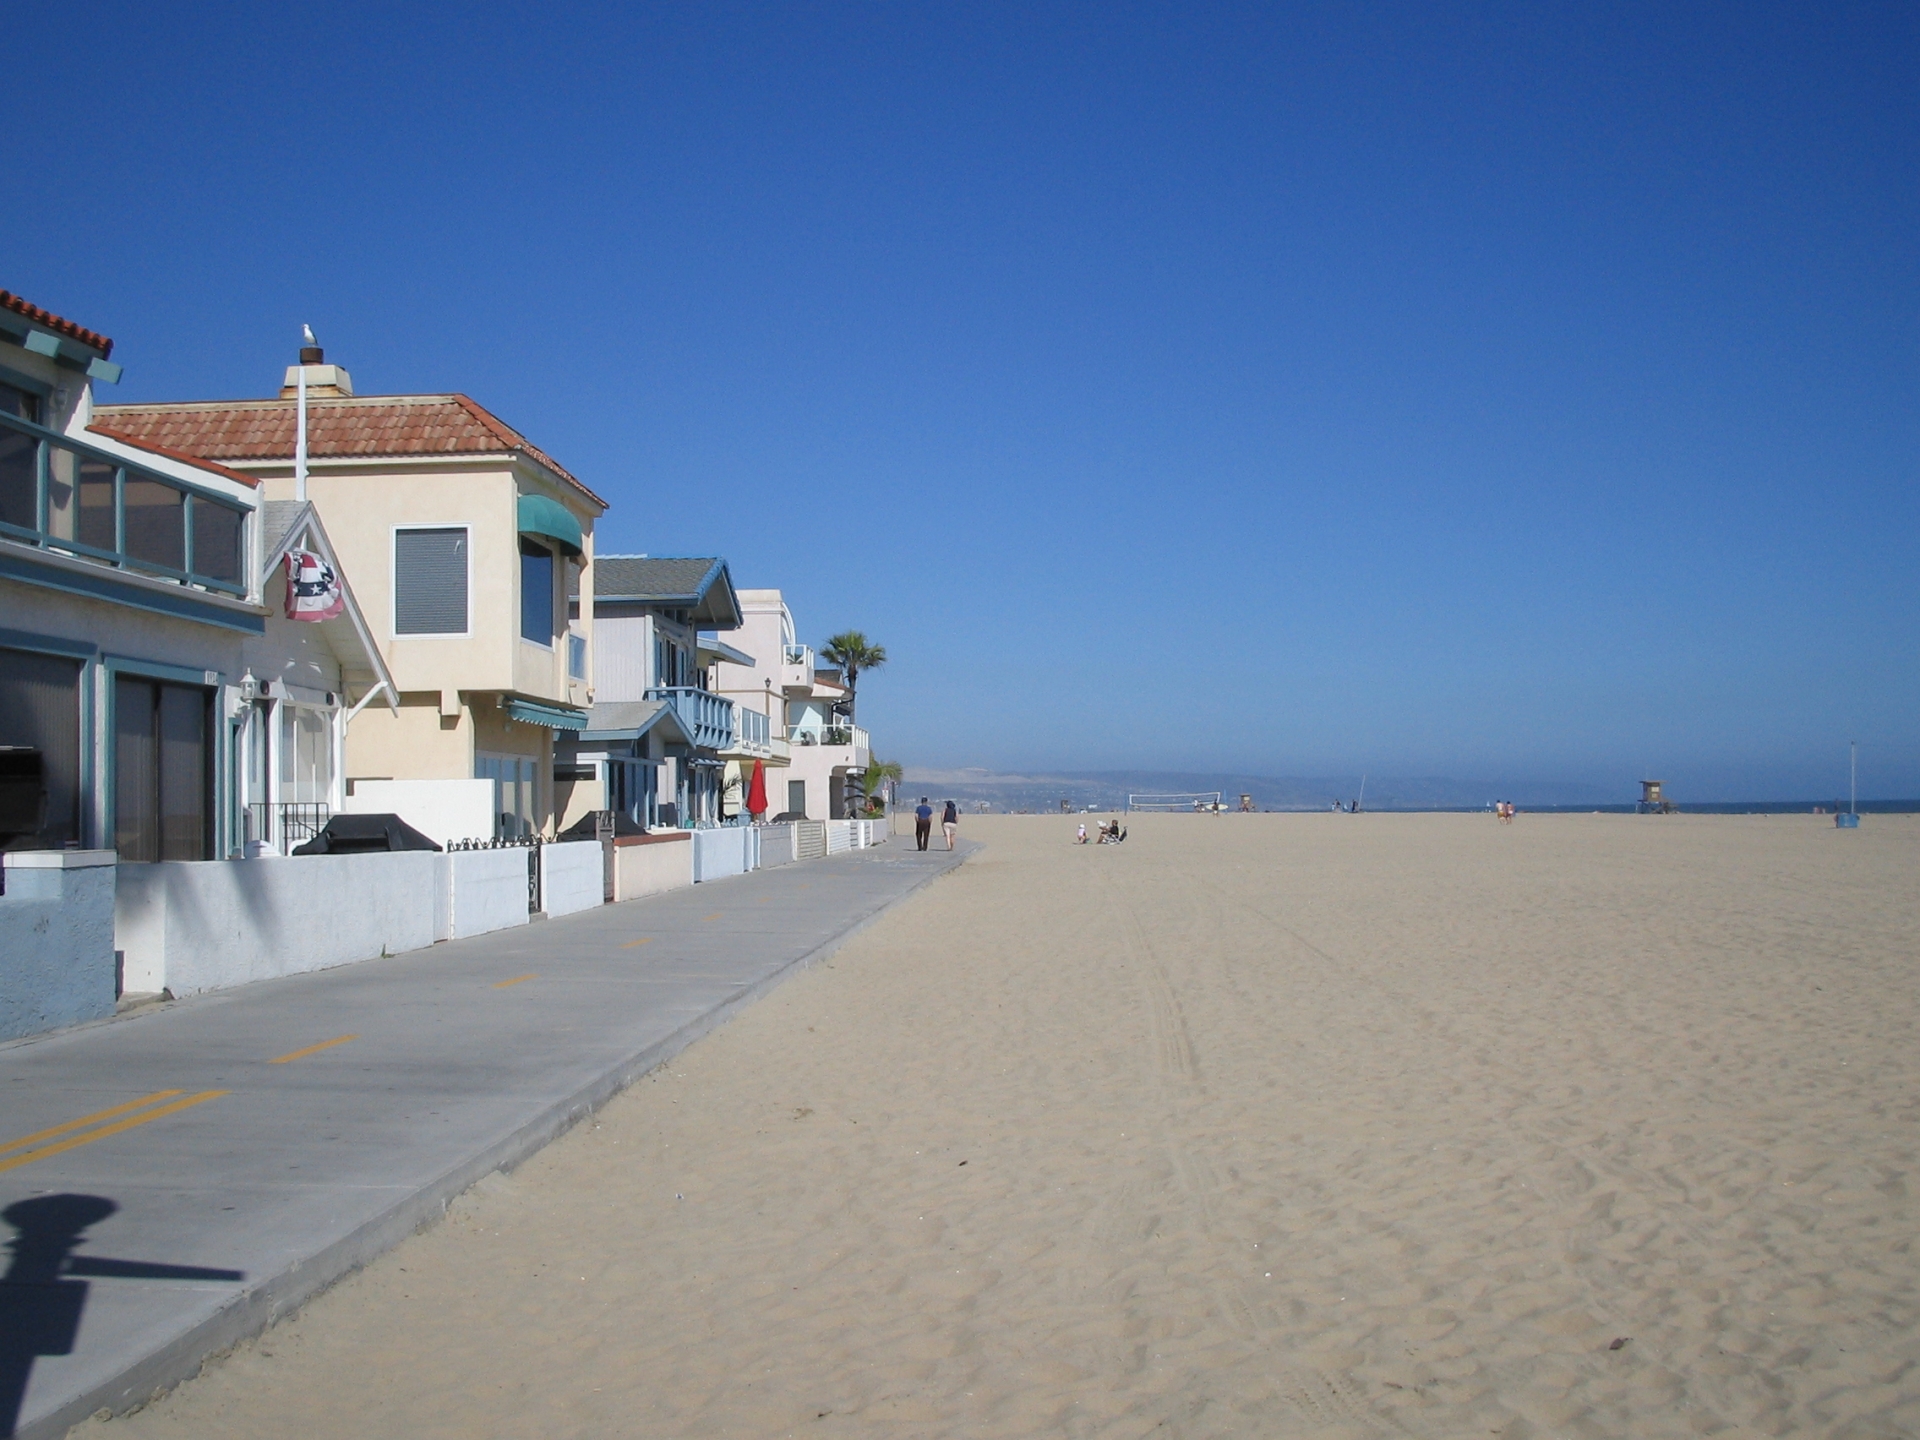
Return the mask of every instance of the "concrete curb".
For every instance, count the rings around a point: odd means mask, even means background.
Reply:
[[[256,1335],[422,1229],[443,1218],[452,1202],[491,1172],[515,1168],[635,1082],[798,973],[831,956],[881,916],[960,867],[986,847],[969,841],[970,848],[955,864],[928,871],[903,892],[876,905],[830,939],[692,1019],[671,1034],[633,1054],[476,1155],[444,1172],[347,1236],[255,1284],[207,1320],[60,1407],[17,1430],[15,1440],[58,1440],[78,1423],[105,1410],[115,1416],[144,1406],[199,1372],[204,1364]]]

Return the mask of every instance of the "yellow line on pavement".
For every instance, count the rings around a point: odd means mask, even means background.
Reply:
[[[275,1058],[267,1063],[273,1064],[284,1064],[331,1048],[358,1039],[357,1034],[349,1034],[330,1039]]]
[[[524,975],[500,982],[495,983],[491,988],[506,988],[537,978],[537,972]]]
[[[653,938],[649,936],[636,939],[625,943],[619,948],[633,948],[644,945],[651,942]]]
[[[189,1096],[101,1127],[4,1160],[0,1160],[0,1173],[89,1144],[230,1093],[225,1090],[212,1090]]]
[[[716,912],[703,918],[703,921],[708,922],[721,918],[721,912]]]
[[[0,1155],[30,1147],[39,1142],[104,1121],[182,1093],[178,1088],[154,1093],[23,1137],[0,1145]]]

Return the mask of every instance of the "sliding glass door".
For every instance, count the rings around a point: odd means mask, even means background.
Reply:
[[[123,861],[208,860],[214,855],[212,692],[205,688],[123,675],[116,678],[114,696],[114,785],[115,847]]]

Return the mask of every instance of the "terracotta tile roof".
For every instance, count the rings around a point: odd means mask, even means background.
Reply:
[[[254,487],[260,483],[258,478],[202,457],[161,444],[154,443],[96,422],[88,425],[89,433],[97,434],[134,448],[161,455],[189,465],[209,471]]]
[[[0,290],[0,308],[13,312],[48,330],[99,351],[103,359],[112,351],[113,341],[39,307],[8,291]]]
[[[309,399],[308,452],[314,459],[522,453],[604,508],[607,503],[545,453],[468,397],[456,394]],[[230,462],[291,460],[294,447],[296,400],[279,398],[224,402],[190,402],[95,406],[96,425],[129,442]]]

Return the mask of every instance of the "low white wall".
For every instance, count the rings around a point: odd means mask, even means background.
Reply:
[[[685,831],[658,839],[646,837],[616,843],[616,899],[621,901],[693,885],[693,847]]]
[[[756,828],[758,840],[758,868],[769,868],[793,863],[797,859],[794,827],[791,823],[761,826]]]
[[[448,872],[449,913],[448,938],[464,938],[529,923],[528,896],[529,849],[522,846],[498,849],[452,852],[444,856]]]
[[[704,830],[692,832],[694,879],[696,883],[746,873],[757,867],[758,846],[756,832],[750,827],[741,826]]]
[[[393,813],[444,848],[452,841],[495,838],[497,781],[486,779],[447,779],[443,780],[359,780],[354,783],[354,793],[344,798],[345,813]]]
[[[115,945],[124,952],[127,991],[168,989],[178,996],[339,965],[427,946],[446,933],[446,857],[429,851],[249,860],[119,865],[114,914]],[[524,862],[522,858],[520,905],[525,910]]]
[[[830,855],[845,852],[854,848],[853,826],[858,822],[843,820],[830,820],[824,822],[826,829],[826,853]]]
[[[575,913],[601,905],[604,897],[603,847],[597,840],[549,844],[541,847],[543,910],[551,917]]]
[[[110,851],[13,852],[0,858],[5,867],[5,894],[0,897],[0,1039],[11,1039],[111,1015],[115,1008],[114,909],[116,856]]]

